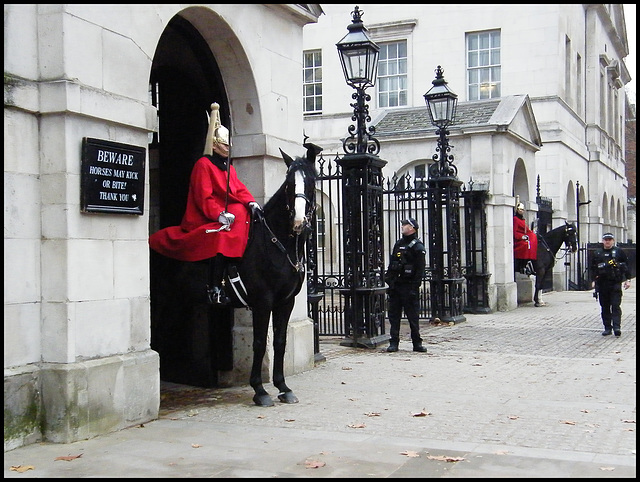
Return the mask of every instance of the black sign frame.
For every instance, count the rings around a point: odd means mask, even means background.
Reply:
[[[144,210],[144,193],[146,149],[142,147],[85,137],[82,141],[81,196],[81,211],[88,213],[109,213],[142,215]]]

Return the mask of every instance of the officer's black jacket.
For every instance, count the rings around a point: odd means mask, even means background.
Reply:
[[[388,283],[395,284],[411,285],[416,286],[420,284],[423,278],[426,264],[425,255],[426,251],[423,242],[418,239],[417,232],[410,235],[403,236],[396,242],[392,251],[389,266],[386,274]],[[404,269],[405,264],[411,266],[410,272]],[[397,264],[400,260],[400,265]]]
[[[610,249],[599,248],[592,257],[590,266],[591,270],[591,278],[599,284],[604,283],[619,283],[628,279],[631,277],[628,265],[628,258],[625,252],[617,246],[614,246]]]

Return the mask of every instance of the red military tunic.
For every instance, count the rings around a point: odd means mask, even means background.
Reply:
[[[513,218],[514,253],[515,259],[537,260],[537,235],[529,228],[527,226],[525,219],[515,215]],[[529,240],[521,239],[524,235],[528,236]]]
[[[225,201],[227,193],[227,185],[226,172],[219,167],[207,156],[203,156],[195,164],[191,174],[186,210],[179,226],[170,226],[156,232],[149,237],[149,244],[152,249],[168,257],[184,261],[198,261],[213,257],[219,253],[228,257],[242,257],[247,244],[250,224],[250,212],[247,204],[256,200],[238,177],[234,167],[230,166],[229,190],[227,211],[235,214],[235,220],[229,231],[224,230],[207,234],[205,230],[218,229],[223,225],[218,220],[220,213],[225,210]],[[214,153],[212,157],[220,165],[226,160]]]

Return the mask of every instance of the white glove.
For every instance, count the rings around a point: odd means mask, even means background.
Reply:
[[[526,235],[523,235],[522,238],[523,240],[527,240],[530,238]]]
[[[248,205],[251,210],[254,211],[262,212],[262,209],[258,202],[253,201],[248,203]]]

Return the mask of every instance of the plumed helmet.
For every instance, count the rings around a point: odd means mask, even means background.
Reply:
[[[229,130],[221,124],[219,108],[221,106],[217,103],[213,103],[211,106],[211,113],[208,130],[205,142],[204,155],[213,155],[213,146],[217,144],[223,144],[231,146]]]

